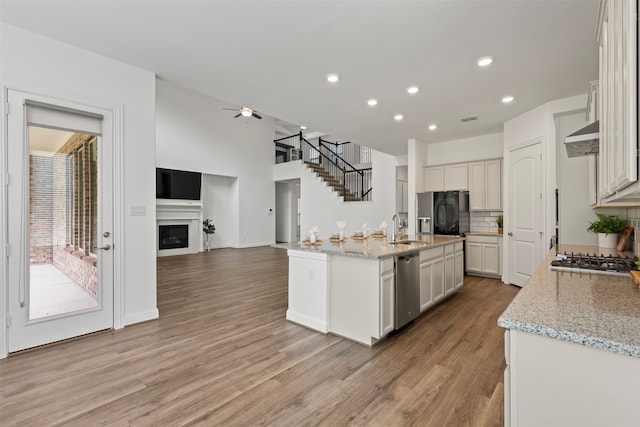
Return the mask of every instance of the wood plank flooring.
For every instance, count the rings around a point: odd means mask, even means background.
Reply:
[[[456,295],[416,320],[412,326],[371,349],[333,335],[323,335],[286,321],[288,264],[285,250],[266,247],[246,249],[219,249],[203,254],[158,258],[158,289],[159,319],[113,331],[107,331],[21,353],[0,361],[0,426],[96,426],[101,425],[166,426],[245,426],[258,425],[291,426],[322,425],[386,426],[405,425],[436,426],[501,426],[503,422],[503,330],[496,325],[497,318],[517,293],[518,288],[490,279],[465,277],[465,285]]]

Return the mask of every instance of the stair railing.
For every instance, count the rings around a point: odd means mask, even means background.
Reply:
[[[358,169],[356,168],[336,152],[329,147],[333,145],[337,147],[338,144],[327,141],[319,137],[319,148],[325,153],[325,157],[330,157],[334,160],[336,164],[342,168],[344,180],[342,183],[346,189],[356,194],[359,200],[370,200],[370,196],[372,189],[372,168]]]
[[[370,200],[372,188],[371,186],[372,168],[357,169],[345,160],[335,152],[327,145],[327,141],[319,140],[318,147],[304,138],[301,130],[300,133],[274,140],[275,145],[287,151],[288,161],[298,160],[319,165],[331,176],[338,180],[337,184],[345,190],[344,196],[345,200],[359,200],[366,201]]]

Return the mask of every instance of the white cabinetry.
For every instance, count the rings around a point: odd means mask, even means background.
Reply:
[[[443,246],[426,250],[420,252],[420,309],[422,313],[444,297],[444,264],[443,254],[444,256]]]
[[[445,246],[444,265],[445,275],[445,295],[451,294],[455,289],[455,265],[454,244]]]
[[[330,256],[330,262],[329,317],[330,321],[330,331],[366,345],[371,345],[394,329],[395,288],[395,279],[393,269],[393,258],[376,259],[342,256]]]
[[[466,250],[467,254],[466,261],[467,274],[495,277],[501,277],[502,273],[501,262],[501,252],[502,238],[498,236],[482,236],[468,235],[466,238]]]
[[[463,286],[464,276],[464,252],[463,248],[464,246],[462,242],[454,244],[454,285],[456,290]]]
[[[394,329],[394,321],[395,279],[393,265],[393,259],[387,259],[380,262],[380,267],[381,273],[379,287],[379,293],[380,297],[379,304],[380,319],[379,333],[379,337],[385,336]]]
[[[502,160],[499,159],[469,163],[469,206],[470,210],[502,210]]]
[[[396,180],[396,212],[408,212],[408,182],[399,180]]]
[[[464,255],[462,242],[458,242],[426,250],[420,251],[420,303],[421,313],[445,298],[463,285],[464,275]]]
[[[599,105],[600,125],[600,145],[598,193],[605,202],[623,200],[631,193],[637,194],[640,189],[636,188],[616,194],[638,180],[637,161],[637,108],[636,104],[637,94],[637,23],[636,19],[637,9],[637,1],[623,1],[601,0],[598,24],[598,36],[600,63]]]
[[[428,167],[424,168],[424,187],[425,191],[443,191],[464,190],[468,190],[468,170],[467,163]]]
[[[437,166],[435,167],[428,167],[424,168],[424,191],[444,191],[445,186],[444,183],[444,166]]]
[[[505,357],[507,365],[504,376],[505,426],[517,427],[538,426],[579,426],[584,427],[607,426],[640,426],[640,411],[637,400],[640,393],[640,359],[595,348],[514,330],[507,330],[505,334]]]

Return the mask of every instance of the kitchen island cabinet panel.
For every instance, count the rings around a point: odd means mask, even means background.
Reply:
[[[393,266],[393,259],[378,260],[354,257],[337,257],[331,257],[330,270],[330,294],[329,315],[331,332],[354,340],[367,345],[372,345],[379,339],[387,335],[394,327],[394,309],[395,279],[393,269],[389,270],[387,266],[390,262]]]
[[[640,406],[637,401],[640,394],[640,359],[607,351],[515,330],[508,330],[505,339],[508,366],[505,372],[505,425],[513,427],[542,426],[640,426]]]

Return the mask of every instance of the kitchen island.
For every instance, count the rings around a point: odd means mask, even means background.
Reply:
[[[420,311],[423,312],[452,294],[462,285],[464,268],[463,243],[464,238],[417,235],[401,241],[407,243],[390,243],[387,238],[350,239],[335,243],[328,241],[315,245],[300,243],[278,244],[274,246],[286,249],[289,259],[289,274],[287,319],[323,333],[333,333],[369,346],[374,344],[395,329],[395,290],[394,257],[418,252],[420,256]]]
[[[632,282],[628,275],[622,276],[553,270],[548,267],[556,253],[555,248],[537,269],[511,304],[499,318],[498,324],[505,328],[505,356],[507,364],[504,377],[505,395],[505,426],[640,426],[640,406],[638,400],[640,393],[640,288]],[[592,247],[560,245],[560,252],[601,253],[602,249]]]

